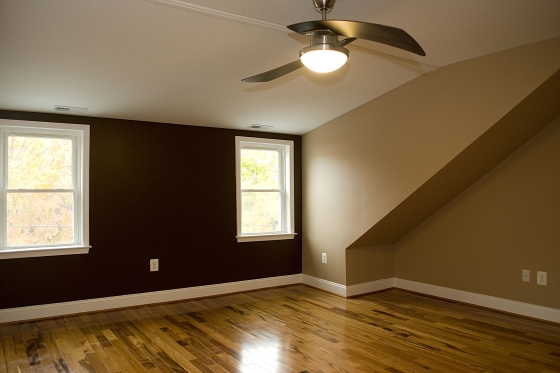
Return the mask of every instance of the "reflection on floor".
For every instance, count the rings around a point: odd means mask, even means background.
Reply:
[[[0,372],[85,372],[157,372],[168,373],[191,372],[424,372],[560,372],[560,326],[425,297],[398,290],[392,290],[348,300],[302,285],[292,286],[182,302],[87,314],[14,324],[0,325]]]

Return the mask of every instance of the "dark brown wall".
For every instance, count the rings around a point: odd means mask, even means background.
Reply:
[[[301,136],[156,123],[48,114],[0,111],[0,118],[22,120],[77,123],[90,125],[90,253],[81,255],[0,260],[0,309],[205,285],[301,273]],[[235,162],[235,135],[291,140],[295,141],[295,227],[298,234],[294,240],[236,243]],[[160,272],[149,272],[149,261],[153,258],[159,258]]]

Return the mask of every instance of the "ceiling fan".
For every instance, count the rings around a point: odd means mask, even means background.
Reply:
[[[405,50],[423,56],[427,55],[416,41],[407,33],[403,30],[395,27],[357,21],[339,20],[327,20],[325,15],[333,9],[336,0],[312,0],[317,11],[322,12],[322,20],[303,22],[286,26],[291,30],[303,35],[310,35],[310,45],[300,50],[300,59],[272,70],[243,79],[244,82],[267,82],[273,80],[305,66],[316,72],[324,73],[333,71],[343,66],[349,55],[349,50],[343,47],[359,38],[381,43]],[[338,36],[348,37],[339,41]]]

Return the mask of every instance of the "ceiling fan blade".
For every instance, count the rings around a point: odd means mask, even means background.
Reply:
[[[287,26],[291,30],[301,34],[305,34],[313,31],[328,30],[338,35],[343,36],[364,39],[385,44],[411,52],[422,56],[426,55],[424,51],[416,41],[407,33],[403,30],[395,27],[357,21],[337,20],[318,20],[299,23]]]
[[[248,78],[242,79],[242,81],[247,82],[267,82],[273,80],[296,70],[304,66],[300,59],[297,60],[290,63],[277,68]]]
[[[347,38],[345,39],[344,39],[340,41],[339,41],[338,45],[343,47],[343,46],[347,45],[356,40],[358,39],[356,38]]]

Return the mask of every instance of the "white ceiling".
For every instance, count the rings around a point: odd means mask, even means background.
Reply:
[[[302,69],[269,83],[245,83],[240,80],[295,60],[306,39],[285,29],[286,25],[321,18],[309,0],[76,0],[0,0],[0,109],[54,113],[53,105],[88,108],[87,116],[115,118],[241,129],[253,124],[272,125],[272,132],[302,134],[424,73],[445,65],[534,42],[560,36],[560,0],[338,0],[328,19],[345,19],[376,23],[402,28],[415,38],[427,53],[425,58],[369,41],[358,41],[350,45],[350,61],[339,71],[328,74],[318,74]]]

